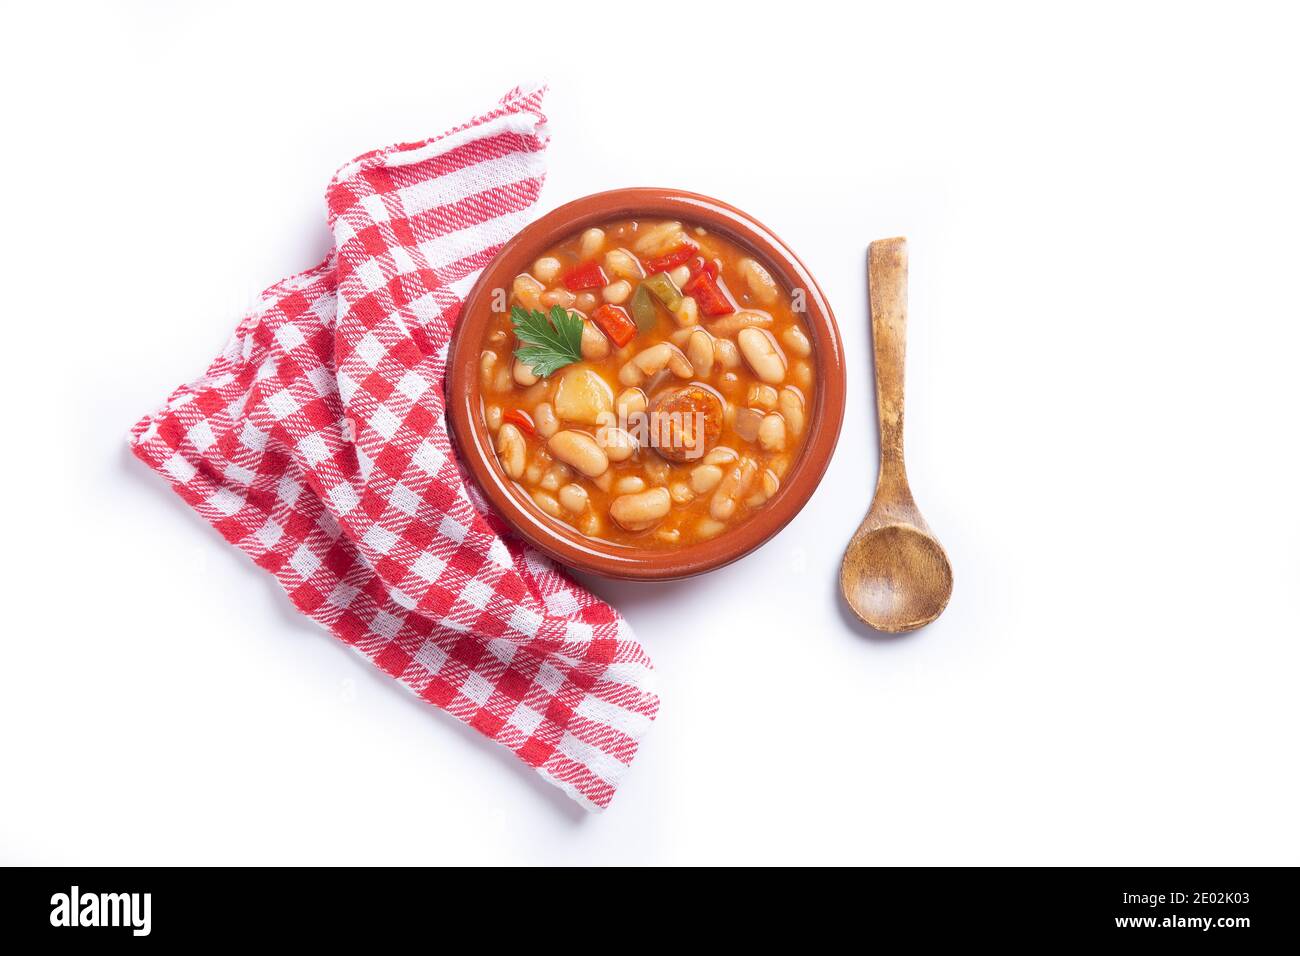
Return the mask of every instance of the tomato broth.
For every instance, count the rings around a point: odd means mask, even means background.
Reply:
[[[815,373],[809,332],[791,290],[782,289],[765,266],[733,241],[703,228],[675,221],[622,220],[584,230],[546,251],[512,283],[505,311],[494,314],[486,329],[480,356],[482,416],[491,433],[502,470],[543,513],[591,538],[639,548],[673,549],[711,538],[743,522],[767,505],[802,448],[813,404]]]

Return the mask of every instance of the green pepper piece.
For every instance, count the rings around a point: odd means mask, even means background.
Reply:
[[[682,303],[682,295],[667,273],[661,272],[653,275],[643,281],[642,285],[647,287],[670,311],[676,311]]]
[[[639,332],[644,333],[652,330],[657,326],[658,318],[655,305],[649,290],[645,284],[641,283],[637,287],[630,300],[629,307]]]

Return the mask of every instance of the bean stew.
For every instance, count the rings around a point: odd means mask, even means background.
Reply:
[[[590,538],[633,547],[665,550],[697,543],[745,521],[772,499],[802,447],[815,391],[813,351],[798,295],[780,287],[767,268],[731,240],[703,228],[675,221],[621,220],[585,230],[548,250],[514,280],[501,309],[488,322],[480,356],[481,411],[503,472],[546,514]]]

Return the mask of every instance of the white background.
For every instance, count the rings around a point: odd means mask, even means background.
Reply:
[[[0,858],[23,863],[721,863],[1300,864],[1297,597],[1300,214],[1296,26],[1277,9],[1247,5],[911,5],[652,5],[495,3],[256,5],[187,12],[163,4],[7,10],[0,67],[5,90],[3,185],[4,614],[0,698]],[[272,580],[221,540],[125,450],[127,428],[208,363],[261,287],[318,261],[327,247],[322,188],[337,164],[370,147],[427,136],[472,115],[520,80],[548,76],[553,137],[543,209],[606,187],[670,184],[719,196],[770,224],[804,258],[835,306],[851,366],[846,420],[826,482],[794,523],[758,553],[726,570],[670,586],[590,583],[625,612],[657,662],[663,710],[610,810],[589,816],[500,749],[413,698],[294,611]],[[955,565],[956,595],[938,623],[903,639],[867,634],[836,602],[840,552],[868,503],[876,456],[863,275],[866,242],[899,233],[912,243],[907,456],[917,498]]]

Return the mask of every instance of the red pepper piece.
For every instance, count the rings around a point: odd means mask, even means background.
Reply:
[[[695,298],[700,310],[705,316],[714,317],[728,315],[735,311],[734,307],[719,287],[714,276],[709,274],[707,266],[685,285],[683,291]]]
[[[630,342],[637,335],[637,326],[626,310],[619,306],[607,303],[602,305],[593,312],[591,318],[605,335],[617,346],[621,348]]]
[[[513,409],[502,415],[502,421],[511,423],[515,425],[528,435],[535,435],[536,431],[535,426],[530,416],[525,412],[519,409]]]
[[[720,271],[716,260],[706,260],[702,257],[696,256],[688,265],[692,278],[701,272],[705,272],[712,278],[716,279]]]
[[[580,265],[571,270],[563,276],[562,282],[569,291],[576,292],[603,288],[609,283],[605,273],[598,262],[592,261]]]
[[[694,243],[685,242],[662,256],[645,261],[644,265],[647,276],[660,272],[666,272],[680,265],[687,263],[698,252],[698,248]]]

